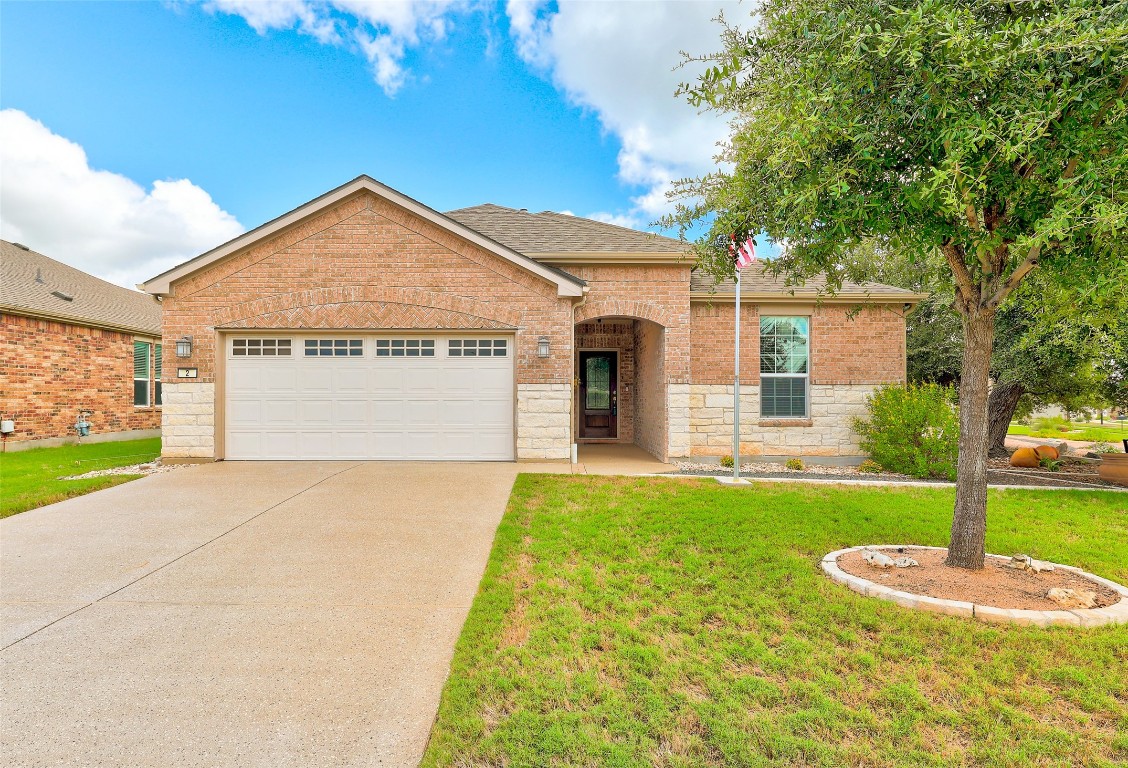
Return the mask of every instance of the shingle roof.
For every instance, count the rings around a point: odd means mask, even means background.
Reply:
[[[792,296],[800,298],[829,297],[825,276],[821,275],[808,279],[804,285],[787,286],[783,277],[775,276],[767,272],[761,263],[744,269],[741,275],[742,296],[765,294]],[[836,296],[853,298],[869,296],[877,300],[901,300],[915,303],[921,296],[911,291],[875,282],[855,283],[846,281],[836,292]],[[713,294],[724,297],[733,296],[735,292],[735,283],[733,279],[717,281],[712,275],[696,268],[691,275],[691,294]]]
[[[74,322],[76,324],[117,329],[156,336],[161,332],[161,305],[155,298],[147,294],[114,285],[41,254],[7,241],[0,240],[0,310]]]
[[[484,204],[447,212],[446,216],[516,251],[533,256],[539,253],[577,252],[584,253],[606,252],[623,253],[685,253],[688,246],[679,240],[580,217],[548,211],[536,213],[490,204]]]

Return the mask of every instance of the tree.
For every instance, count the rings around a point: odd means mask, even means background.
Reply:
[[[1085,295],[1123,290],[1128,203],[1123,188],[1128,175],[1128,0],[1043,2],[858,0],[764,0],[751,31],[722,23],[722,51],[702,58],[710,64],[698,81],[679,90],[695,105],[730,115],[733,134],[718,158],[730,168],[675,184],[676,212],[662,223],[686,230],[705,224],[708,231],[694,243],[701,263],[717,274],[731,273],[726,247],[731,237],[763,232],[787,247],[771,267],[794,283],[824,272],[833,287],[848,275],[839,253],[875,237],[919,253],[939,252],[948,268],[963,339],[960,388],[960,437],[957,489],[947,564],[972,569],[983,568],[986,514],[987,403],[996,314],[1003,303],[1031,272]]]

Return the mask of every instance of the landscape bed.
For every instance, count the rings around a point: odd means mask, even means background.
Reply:
[[[517,481],[476,599],[459,640],[424,765],[740,766],[745,765],[1117,765],[1128,761],[1128,626],[1081,629],[1002,626],[911,610],[856,594],[825,578],[817,565],[826,552],[879,540],[944,546],[951,520],[954,489],[780,484],[730,487],[688,478],[617,478],[523,475]],[[1128,579],[1128,519],[1123,494],[1094,491],[990,491],[987,548],[1066,563],[1123,583]]]

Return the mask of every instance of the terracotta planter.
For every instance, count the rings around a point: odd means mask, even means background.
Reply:
[[[1102,454],[1098,472],[1100,478],[1107,482],[1128,486],[1128,453]]]

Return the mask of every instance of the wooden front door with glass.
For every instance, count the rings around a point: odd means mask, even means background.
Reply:
[[[579,361],[580,377],[579,398],[580,402],[579,437],[585,439],[617,439],[617,353],[613,351],[581,352]]]

